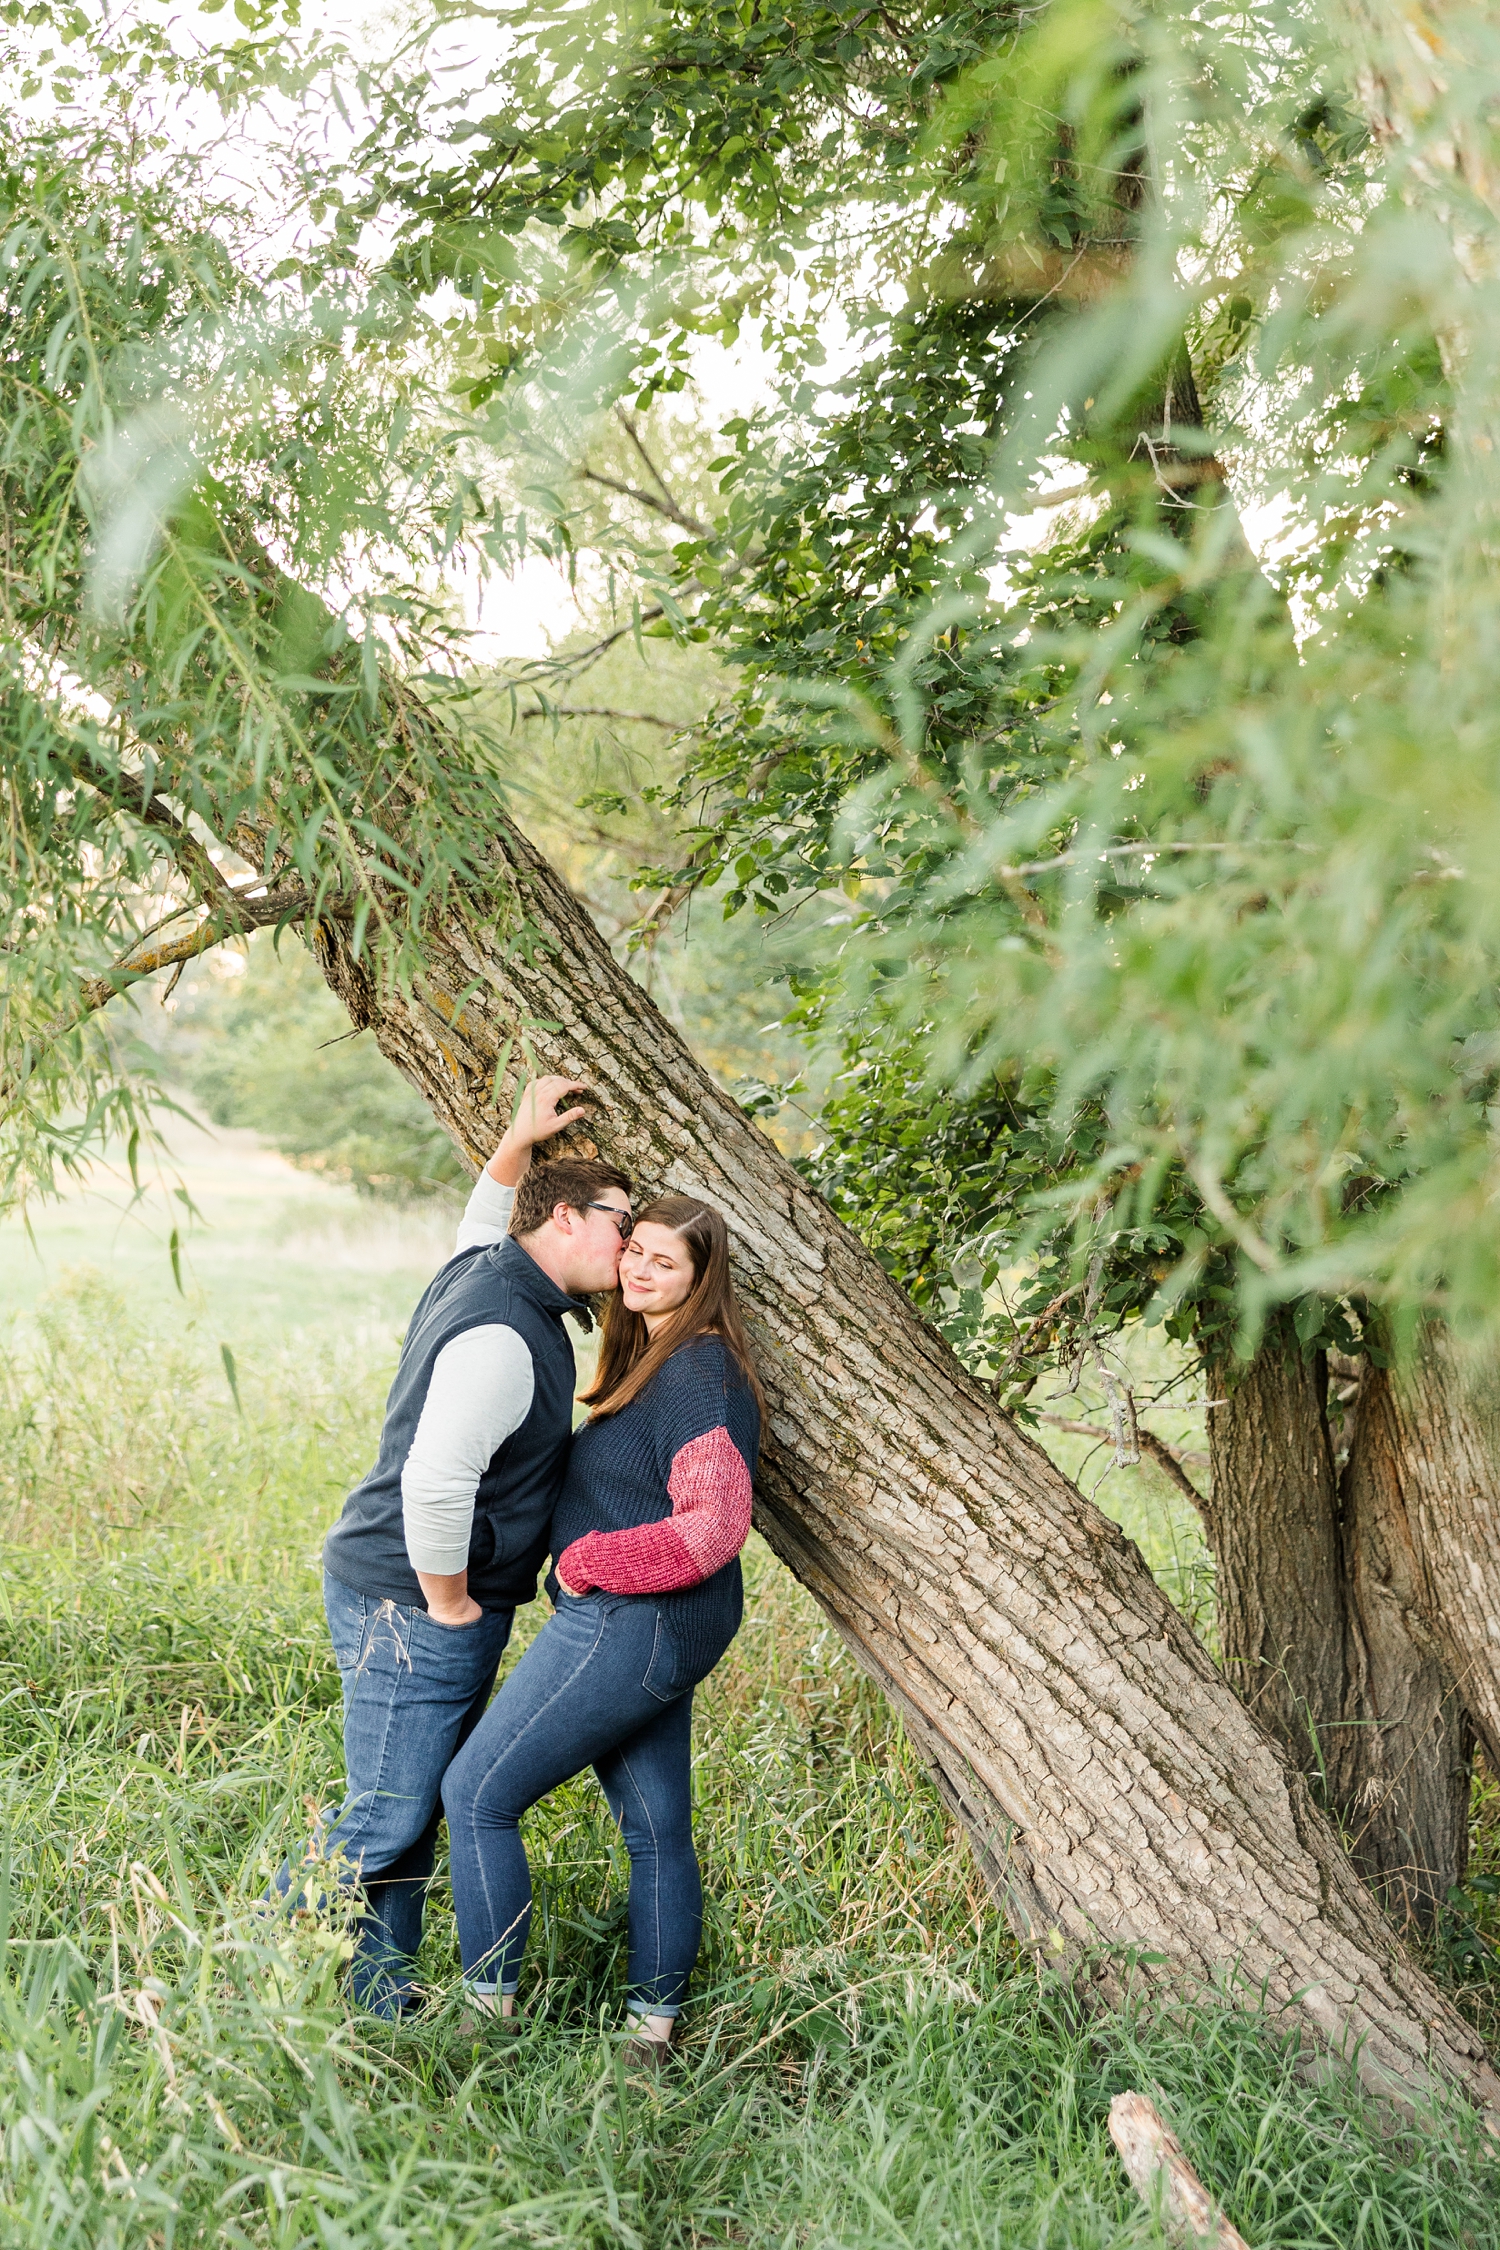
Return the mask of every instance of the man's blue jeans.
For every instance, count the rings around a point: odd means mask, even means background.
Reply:
[[[690,1752],[693,1676],[684,1674],[659,1609],[650,1597],[560,1595],[556,1612],[524,1654],[444,1778],[442,1792],[449,1823],[451,1872],[466,1986],[481,1994],[515,1992],[530,1919],[531,1878],[518,1827],[521,1815],[552,1789],[592,1763],[629,1852],[628,1981],[630,2003],[638,2012],[673,2016],[680,2010],[700,1944],[703,1896],[691,1829]]]
[[[308,1870],[335,1850],[341,1855],[345,1880],[359,1879],[366,1897],[352,1972],[353,1997],[382,2016],[396,2016],[412,1996],[414,1959],[421,1941],[425,1895],[433,1871],[443,1771],[473,1731],[486,1707],[512,1624],[514,1610],[489,1611],[467,1628],[441,1626],[423,1610],[360,1594],[325,1573],[325,1607],[342,1680],[347,1794],[342,1806],[321,1816]],[[300,1878],[284,1866],[275,1886],[286,1897]]]

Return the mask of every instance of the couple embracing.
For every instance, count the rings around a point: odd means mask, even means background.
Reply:
[[[748,1533],[762,1400],[731,1289],[724,1218],[698,1199],[667,1196],[632,1214],[630,1181],[607,1163],[569,1158],[532,1164],[533,1147],[585,1114],[558,1104],[583,1087],[549,1076],[525,1089],[512,1125],[472,1191],[453,1254],[421,1297],[404,1340],[375,1466],[350,1495],[324,1550],[326,1607],[343,1685],[348,1797],[321,1825],[312,1862],[331,1855],[364,1889],[352,1983],[357,2001],[390,2018],[419,2005],[414,1969],[440,1817],[446,1812],[465,1990],[478,2007],[512,2019],[532,1902],[520,1817],[552,1789],[592,1765],[630,1856],[628,2002],[635,2062],[663,2060],[699,1948],[702,1893],[689,1816],[692,1691],[722,1657],[742,1618],[739,1552]],[[575,1365],[564,1317],[597,1292],[612,1292],[586,1423],[572,1435]],[[517,1605],[532,1599],[547,1554],[554,1612],[491,1701]],[[283,1895],[300,1880],[284,1868]]]

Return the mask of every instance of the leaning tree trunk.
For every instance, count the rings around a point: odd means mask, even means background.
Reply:
[[[613,956],[579,904],[521,836],[502,827],[495,846],[495,896],[512,896],[525,927],[450,918],[431,933],[428,972],[408,996],[377,993],[337,925],[322,924],[322,961],[329,983],[426,1099],[476,1169],[502,1128],[493,1093],[497,1068],[507,1091],[522,1057],[593,1084],[601,1102],[595,1144],[628,1167],[642,1189],[702,1192],[725,1209],[770,1403],[756,1521],[898,1707],[1020,1936],[1044,1958],[1089,1955],[1107,1994],[1131,1973],[1209,1988],[1227,1977],[1353,2059],[1366,2085],[1398,2100],[1422,2100],[1436,2070],[1500,2113],[1500,2085],[1477,2038],[1398,1944],[1297,1773],[1262,1733],[1157,1587],[1138,1551],[1001,1411],[861,1246],[709,1076]]]
[[[1220,1360],[1212,1368],[1213,1385],[1226,1401],[1209,1415],[1213,1494],[1205,1512],[1215,1553],[1218,1628],[1225,1669],[1240,1694],[1310,1780],[1343,1829],[1354,1863],[1397,1920],[1428,1926],[1463,1870],[1467,1849],[1471,1736],[1467,1713],[1428,1617],[1402,1499],[1406,1438],[1393,1413],[1389,1378],[1368,1363],[1354,1403],[1354,1436],[1342,1479],[1336,1469],[1327,1416],[1327,1366],[1323,1355],[1303,1352],[1286,1312],[1279,1312],[1249,1365]]]

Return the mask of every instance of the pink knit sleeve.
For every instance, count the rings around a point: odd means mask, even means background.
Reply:
[[[645,1526],[609,1533],[592,1532],[573,1542],[556,1561],[557,1574],[572,1590],[636,1594],[683,1590],[711,1576],[740,1552],[750,1528],[752,1483],[747,1463],[722,1425],[681,1447],[673,1459],[667,1485],[673,1506],[671,1517]]]

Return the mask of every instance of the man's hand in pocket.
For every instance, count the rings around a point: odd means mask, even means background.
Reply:
[[[429,1614],[439,1624],[449,1627],[467,1626],[479,1620],[483,1613],[481,1606],[469,1596],[467,1585],[467,1570],[454,1574],[417,1573]]]

